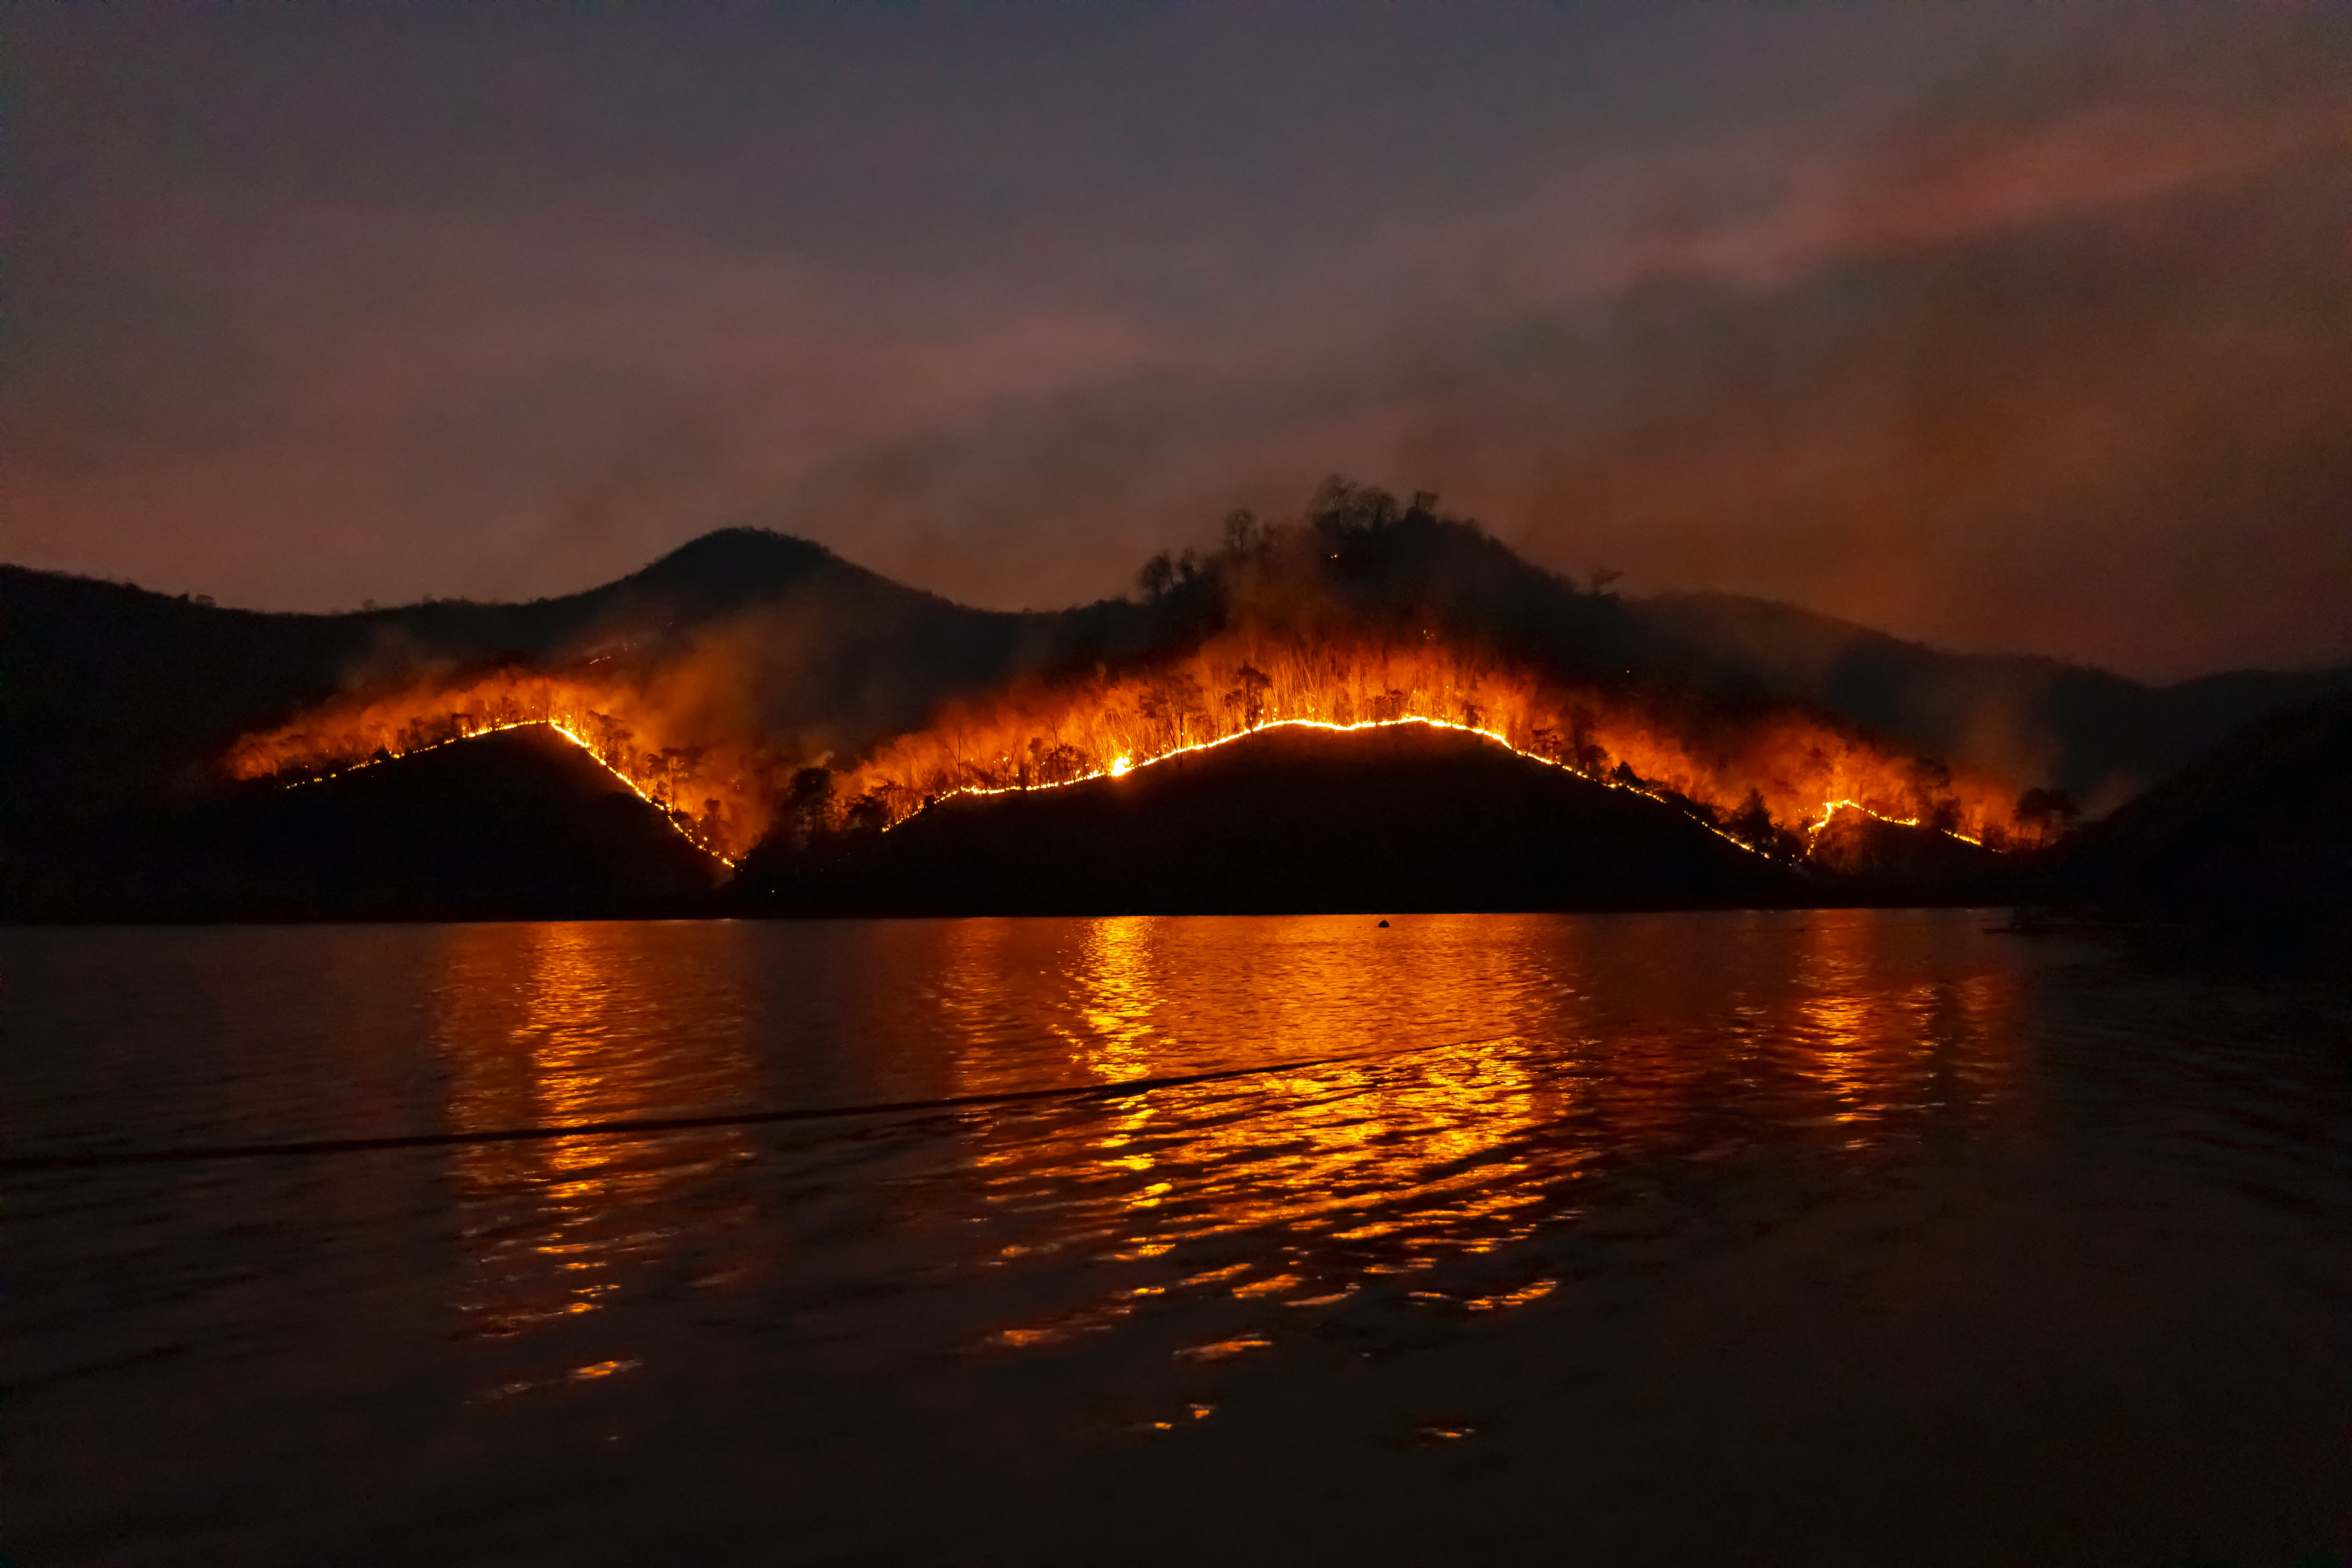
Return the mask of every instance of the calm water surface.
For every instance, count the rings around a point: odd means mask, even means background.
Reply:
[[[2312,1562],[2352,1546],[2352,988],[2326,974],[2284,981],[2162,972],[2077,946],[2004,939],[1966,911],[1680,916],[1328,918],[0,931],[0,1110],[16,1159],[422,1134],[460,1135],[430,1147],[0,1173],[5,1447],[0,1547],[30,1563],[1019,1561]],[[479,1137],[572,1123],[884,1105],[907,1109],[623,1135]]]

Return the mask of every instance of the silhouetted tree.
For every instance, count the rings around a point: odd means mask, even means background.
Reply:
[[[788,785],[785,816],[795,842],[805,846],[826,834],[831,828],[835,787],[834,776],[829,767],[816,766],[795,771]]]
[[[1739,806],[1724,824],[1727,831],[1754,848],[1764,849],[1771,844],[1773,825],[1769,810],[1759,790],[1751,788]]]
[[[2080,816],[2079,806],[2065,792],[2034,786],[2021,793],[2013,815],[2020,825],[2032,830],[2037,837],[2046,839],[2062,835]]]
[[[1593,716],[1589,710],[1579,708],[1570,712],[1567,760],[1580,772],[1591,778],[1601,778],[1608,774],[1611,764],[1609,754],[1596,741],[1593,734]]]
[[[885,790],[878,788],[862,795],[851,803],[845,814],[845,830],[853,836],[868,837],[878,835],[888,824],[891,815],[888,801]]]
[[[1156,603],[1165,596],[1174,584],[1177,574],[1177,566],[1168,552],[1163,550],[1148,560],[1139,573],[1139,584],[1149,601]]]
[[[1265,711],[1265,695],[1273,683],[1270,678],[1248,664],[1244,664],[1237,674],[1237,686],[1226,698],[1227,705],[1236,709],[1245,728],[1256,728]]]
[[[1156,674],[1139,698],[1139,710],[1144,718],[1163,728],[1167,739],[1172,742],[1184,738],[1189,719],[1205,715],[1200,686],[1192,677],[1179,669]]]
[[[1949,768],[1942,759],[1930,756],[1916,759],[1910,766],[1908,782],[1911,796],[1911,814],[1921,822],[1934,825],[1949,794],[1950,779]],[[1957,803],[1953,803],[1955,823],[1957,819]]]

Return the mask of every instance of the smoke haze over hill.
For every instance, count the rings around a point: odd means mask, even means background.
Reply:
[[[1625,568],[1632,587],[1761,594],[1954,648],[2032,650],[2154,678],[2352,658],[2352,26],[2339,12],[1990,7],[1949,11],[1360,13],[1350,10],[940,17],[621,14],[574,30],[518,13],[256,16],[28,7],[15,19],[18,205],[5,556],[282,608],[580,590],[731,518],[800,532],[898,579],[981,605],[1052,607],[1123,591],[1137,559],[1239,502],[1279,511],[1330,470],[1430,488],[1553,569]]]

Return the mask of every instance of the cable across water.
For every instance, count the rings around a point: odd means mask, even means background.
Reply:
[[[1409,1054],[1490,1043],[1486,1038],[1429,1043],[1365,1052],[1090,1085],[1062,1086],[923,1100],[551,1124],[469,1131],[122,1151],[77,1151],[0,1157],[0,1174],[244,1159],[307,1157],[584,1137],[654,1136],[696,1130],[943,1111],[1052,1100],[1111,1100],[1163,1089],[1387,1058]]]

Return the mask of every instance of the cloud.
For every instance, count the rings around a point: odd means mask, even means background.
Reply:
[[[2352,657],[2352,461],[2338,436],[2352,419],[2352,113],[2344,77],[2257,68],[2308,58],[2267,37],[2241,53],[2172,51],[2150,62],[2042,58],[2025,82],[1999,60],[1975,68],[1840,164],[1808,165],[1758,200],[1709,198],[1727,218],[1578,258],[1550,297],[1524,268],[1517,287],[1447,300],[1433,289],[1410,325],[1346,312],[1321,342],[1022,401],[857,450],[814,476],[780,513],[803,527],[855,516],[873,540],[917,541],[896,568],[930,563],[966,590],[1016,603],[1023,585],[1116,586],[1082,542],[1135,557],[1171,533],[1202,532],[1228,503],[1286,505],[1329,468],[1444,493],[1559,567],[1627,566],[1643,587],[1717,586],[1781,596],[1958,647],[2037,648],[2164,677],[2250,660],[2285,663]],[[1496,220],[1476,247],[1492,257],[1512,220]],[[1516,216],[1524,235],[1542,232],[1538,207]]]
[[[1557,567],[1623,566],[1636,589],[1708,585],[1780,596],[1961,647],[2028,647],[2150,673],[2352,656],[2345,430],[2352,351],[2352,22],[2293,11],[2245,14],[1665,19],[1433,38],[1401,20],[1354,37],[1330,17],[1269,40],[1229,20],[1142,47],[1132,35],[1040,41],[997,76],[831,40],[833,67],[771,103],[753,70],[698,40],[694,94],[664,94],[640,47],[487,82],[386,33],[374,91],[293,50],[258,89],[225,44],[185,78],[184,39],[113,84],[128,140],[47,153],[66,173],[32,183],[6,455],[7,555],[275,605],[567,591],[611,576],[710,526],[765,521],[954,597],[1013,606],[1118,593],[1150,551],[1205,536],[1229,506],[1290,507],[1328,471],[1442,493]],[[224,109],[226,82],[313,125],[341,163]],[[194,124],[205,152],[159,179],[154,137]]]

